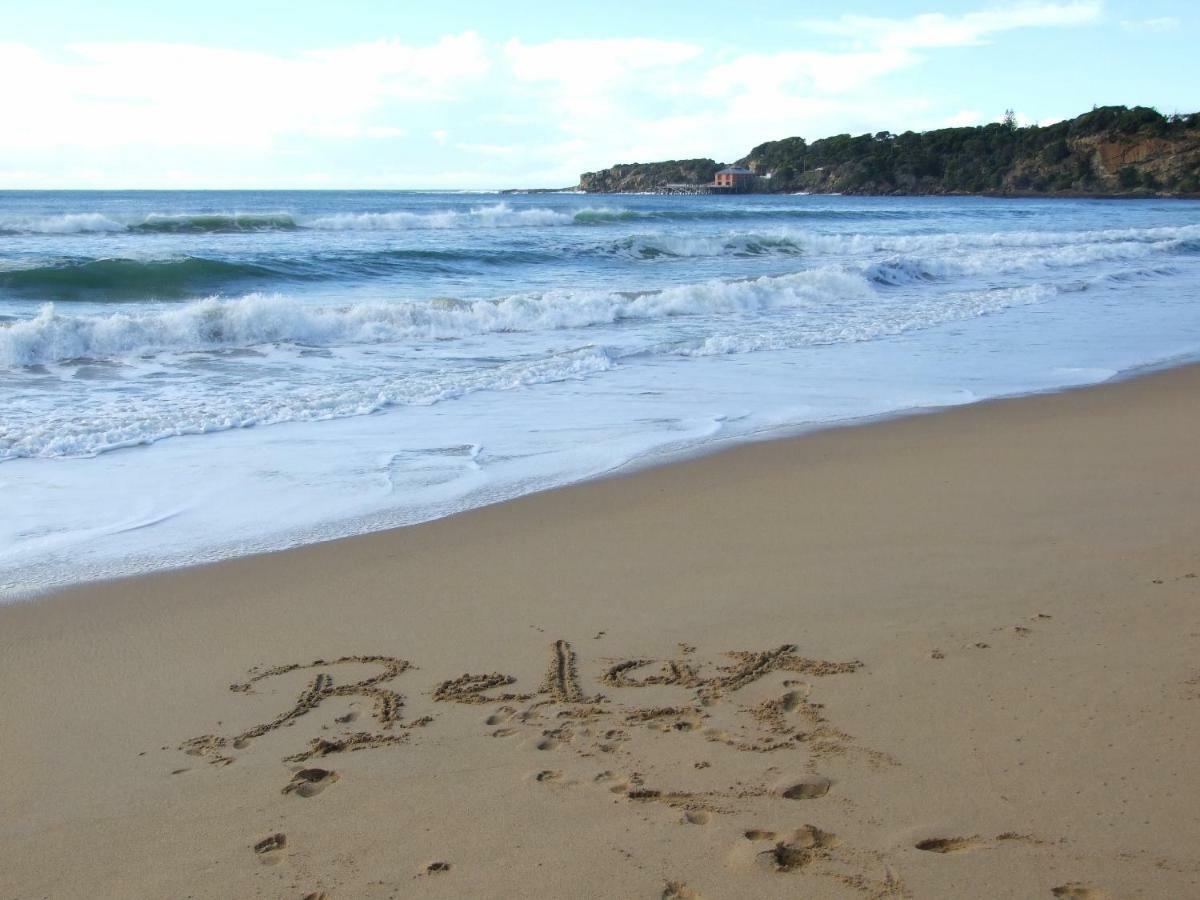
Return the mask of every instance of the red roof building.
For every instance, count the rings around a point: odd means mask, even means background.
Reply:
[[[723,191],[742,192],[749,190],[756,176],[750,169],[740,166],[730,166],[717,171],[714,180],[714,187]]]

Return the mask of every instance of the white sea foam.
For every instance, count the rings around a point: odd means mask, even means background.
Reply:
[[[976,318],[1012,308],[1043,303],[1057,295],[1058,291],[1053,286],[1035,284],[1012,288],[969,291],[928,297],[900,305],[878,303],[827,318],[811,317],[796,321],[771,321],[768,327],[742,329],[735,333],[716,333],[699,340],[684,342],[662,350],[681,356],[696,357],[795,349],[799,347],[867,342],[948,323]]]
[[[785,275],[733,281],[715,280],[641,292],[562,290],[513,295],[497,299],[373,302],[344,307],[317,307],[298,303],[278,294],[250,294],[237,299],[210,298],[167,310],[70,315],[46,303],[35,317],[0,324],[0,366],[28,366],[80,358],[109,359],[149,353],[237,348],[276,343],[298,343],[323,346],[452,339],[494,333],[551,331],[671,317],[759,313],[778,308],[820,303],[856,304],[872,297],[872,285],[894,286],[966,276],[993,276],[1036,269],[1063,270],[1104,261],[1128,261],[1160,256],[1179,246],[1180,237],[1151,241],[1130,240],[1022,249],[985,247],[931,255],[896,255],[866,265],[827,266]],[[711,252],[737,245],[730,236],[677,238],[653,238],[678,254]],[[785,238],[743,234],[741,246],[788,245]],[[630,246],[645,249],[651,239],[639,235]]]
[[[1007,250],[1025,248],[1062,248],[1084,245],[1125,245],[1148,243],[1165,250],[1181,249],[1183,245],[1200,239],[1200,225],[1141,228],[1066,231],[946,232],[934,234],[832,233],[800,232],[792,237],[808,251],[835,254],[863,254],[879,252],[908,253],[930,252],[956,254],[964,250]]]
[[[1194,243],[1200,239],[1200,227],[1066,232],[943,233],[934,235],[832,234],[794,228],[721,232],[716,234],[692,234],[669,231],[638,233],[601,246],[605,252],[641,259],[664,257],[693,257],[835,254],[857,256],[892,252],[893,260],[883,261],[870,276],[883,283],[904,283],[924,278],[1081,265],[1099,261],[1131,259],[1186,250],[1200,250]],[[893,266],[893,261],[903,255],[922,256]],[[890,272],[897,267],[908,272]]]
[[[587,327],[632,319],[644,320],[678,316],[747,313],[837,297],[850,302],[871,290],[861,276],[829,268],[782,276],[736,281],[712,281],[649,292],[560,291],[511,296],[495,300],[368,303],[338,308],[305,306],[278,295],[253,294],[234,300],[211,298],[174,309],[141,312],[69,315],[46,303],[35,317],[0,325],[0,366],[28,366],[78,358],[109,359],[157,352],[241,348],[280,342],[333,345],[452,339],[491,333],[543,331]]]
[[[50,216],[0,216],[0,233],[55,234],[119,232],[202,232],[310,229],[324,231],[401,231],[431,229],[540,227],[573,225],[620,218],[625,211],[608,208],[589,208],[568,212],[539,207],[522,207],[500,202],[471,208],[422,211],[354,212],[301,216],[282,211],[271,213],[176,213],[154,212],[137,219],[124,220],[96,212],[81,212]]]
[[[689,258],[732,256],[793,255],[801,253],[806,241],[806,234],[794,231],[780,230],[774,232],[744,231],[710,235],[691,235],[667,232],[636,234],[604,246],[606,252],[627,256],[634,259],[652,259],[660,257]]]
[[[93,392],[86,419],[69,409],[41,409],[27,416],[15,409],[0,427],[0,458],[84,456],[176,436],[202,434],[246,427],[367,415],[393,406],[425,406],[472,393],[595,376],[633,359],[714,356],[863,342],[1045,301],[1056,291],[1041,285],[925,297],[907,304],[888,303],[861,278],[840,272],[823,271],[781,278],[707,284],[637,297],[595,295],[572,311],[571,323],[614,324],[623,318],[705,314],[705,336],[693,339],[626,343],[621,351],[593,345],[490,365],[444,363],[432,370],[342,351],[341,362],[300,375],[288,357],[272,370],[270,360],[257,364],[261,372],[243,383],[218,379],[210,389],[202,389],[203,377],[190,369],[186,391],[168,383],[153,393]],[[241,338],[262,338],[264,328],[279,334],[305,327],[310,345],[315,338],[390,340],[411,335],[412,322],[394,320],[389,308],[375,306],[296,317],[280,298],[248,298],[234,303],[199,303],[192,314],[222,310],[242,329]],[[481,329],[511,331],[513,319],[473,318],[471,304],[444,311],[464,317],[439,323],[438,332],[482,333]],[[522,307],[523,313],[552,328],[563,324],[560,306]],[[170,334],[184,338],[184,346],[194,349],[196,330],[178,327],[179,314],[166,314],[173,320]],[[272,389],[278,371],[287,371],[288,390]],[[427,321],[418,330],[427,337]],[[502,304],[484,304],[491,311]]]
[[[515,208],[504,202],[472,208],[468,211],[450,210],[423,212],[400,211],[394,212],[368,212],[342,213],[300,220],[300,226],[311,229],[337,231],[402,231],[423,229],[500,228],[560,226],[575,224],[576,215],[544,208]]]
[[[81,233],[114,232],[125,231],[126,225],[99,213],[73,213],[50,216],[0,216],[0,233],[62,234]]]
[[[898,254],[867,266],[865,272],[869,279],[883,284],[898,285],[925,280],[965,276],[991,276],[1024,272],[1037,269],[1054,270],[1090,265],[1098,262],[1139,260],[1168,254],[1178,249],[1180,242],[1176,240],[1081,243],[1050,247],[1027,246],[1023,248],[1004,247],[964,248],[956,254],[943,250],[941,255],[910,255]]]
[[[170,397],[167,402],[150,403],[146,397],[95,397],[86,420],[65,411],[45,410],[29,421],[15,413],[0,423],[0,459],[92,456],[119,448],[148,444],[170,437],[205,434],[234,429],[291,422],[319,421],[371,414],[393,406],[424,406],[486,390],[501,391],[519,387],[587,377],[612,368],[615,362],[603,348],[588,346],[528,360],[519,360],[497,366],[366,377],[348,382],[327,379],[294,384],[284,392],[195,391]]]

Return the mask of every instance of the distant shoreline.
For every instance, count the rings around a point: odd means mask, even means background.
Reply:
[[[1012,116],[985,126],[943,128],[924,132],[839,134],[811,142],[797,136],[762,143],[728,166],[710,158],[624,163],[580,175],[579,188],[588,193],[662,192],[667,193],[796,193],[895,196],[947,195],[1036,197],[1049,196],[1098,198],[1200,196],[1200,113],[1165,116],[1151,107],[1106,106],[1048,126],[1018,126]]]
[[[1073,192],[1041,193],[1037,192],[878,192],[809,191],[799,192],[782,192],[760,191],[726,195],[716,193],[706,194],[686,194],[681,192],[664,190],[643,191],[582,191],[588,195],[609,196],[807,196],[831,197],[835,196],[885,198],[972,198],[995,199],[1082,199],[1105,200],[1172,200],[1193,201],[1200,200],[1200,193],[1161,193],[1147,192],[1125,193]],[[546,193],[581,193],[576,188],[568,189],[502,190],[501,194]]]

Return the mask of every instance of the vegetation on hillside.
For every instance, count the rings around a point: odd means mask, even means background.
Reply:
[[[600,192],[636,192],[663,189],[672,184],[684,184],[693,185],[711,183],[720,165],[713,159],[672,160],[662,162],[621,164],[601,171],[581,175],[580,186],[582,190]]]
[[[1099,106],[1075,119],[1044,126],[1018,127],[1010,111],[1001,122],[981,126],[945,128],[921,133],[837,135],[810,142],[798,136],[760,144],[740,161],[762,176],[758,189],[773,192],[813,191],[866,194],[1027,193],[1065,193],[1107,195],[1153,193],[1200,194],[1200,114],[1164,116],[1150,107]],[[682,181],[694,184],[708,183],[718,165],[711,160],[621,166],[582,176],[582,189],[599,191],[652,190]]]

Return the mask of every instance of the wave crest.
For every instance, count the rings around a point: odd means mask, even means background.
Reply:
[[[490,333],[548,331],[679,316],[751,313],[837,298],[850,301],[869,295],[871,288],[861,276],[835,270],[812,270],[791,275],[730,282],[711,281],[648,292],[563,291],[511,296],[495,300],[371,303],[339,308],[305,306],[278,295],[252,294],[233,300],[210,298],[165,311],[92,315],[63,315],[51,304],[44,305],[35,317],[0,325],[0,365],[27,366],[81,358],[104,359],[150,353],[248,347],[261,344],[298,343],[321,346],[457,338]]]
[[[229,284],[270,277],[275,273],[265,266],[195,257],[183,257],[174,259],[144,260],[120,258],[72,259],[24,269],[0,270],[0,287],[20,296],[69,300],[98,297],[125,299],[144,299],[151,298],[174,299],[214,292]]]
[[[731,232],[721,235],[699,235],[691,236],[667,233],[654,233],[633,235],[605,246],[601,252],[641,260],[664,258],[731,257],[750,257],[772,255],[798,255],[803,253],[803,234],[742,232]]]
[[[359,212],[304,216],[282,211],[262,213],[152,213],[134,221],[123,221],[117,216],[94,212],[35,217],[0,216],[0,234],[53,234],[126,232],[151,234],[168,233],[190,234],[264,232],[306,230],[331,231],[397,231],[433,229],[538,227],[589,224],[593,213],[604,214],[603,210],[560,211],[542,207],[518,207],[503,202],[464,210],[452,209],[427,211]]]

